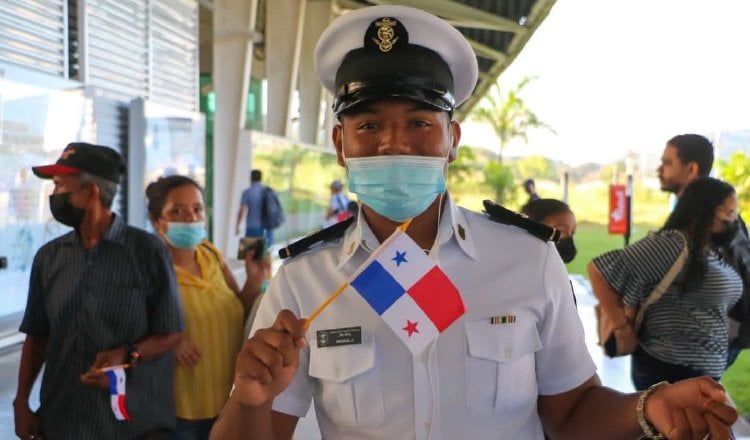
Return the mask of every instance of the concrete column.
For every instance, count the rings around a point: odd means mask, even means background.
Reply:
[[[303,34],[301,45],[299,77],[300,120],[299,139],[303,143],[318,144],[318,136],[320,124],[321,94],[322,88],[314,69],[314,49],[320,36],[330,21],[332,14],[330,0],[308,0],[305,14]]]
[[[333,144],[332,135],[333,127],[336,125],[337,121],[332,111],[333,99],[332,95],[327,91],[323,91],[325,103],[324,108],[324,115],[323,130],[324,132],[322,145],[329,147],[333,150],[335,149]]]
[[[213,64],[213,84],[216,100],[216,109],[214,123],[214,149],[213,153],[214,169],[213,179],[214,199],[214,213],[213,232],[214,242],[221,251],[227,252],[230,243],[236,242],[235,229],[236,213],[239,206],[239,198],[242,186],[248,184],[251,156],[251,148],[249,143],[243,143],[241,149],[239,141],[239,134],[245,123],[245,110],[252,57],[252,49],[255,33],[257,0],[215,0],[213,20],[214,31]]]
[[[299,64],[300,44],[304,22],[306,0],[275,0],[267,3],[266,14],[265,50],[268,85],[267,110],[267,121],[266,132],[285,137],[289,137],[289,125],[291,110],[292,92],[296,89],[297,75]]]

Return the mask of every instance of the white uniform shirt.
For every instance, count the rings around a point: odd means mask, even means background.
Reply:
[[[521,229],[491,221],[487,216],[456,207],[449,198],[440,223],[438,259],[440,266],[461,293],[467,312],[450,326],[418,357],[414,357],[382,319],[353,288],[349,287],[312,323],[307,335],[309,346],[301,352],[299,369],[291,385],[274,400],[273,410],[303,418],[313,399],[322,436],[326,439],[448,439],[471,438],[516,439],[544,439],[536,405],[538,395],[560,394],[576,387],[594,375],[596,368],[585,346],[583,329],[576,310],[567,273],[552,243],[545,243]],[[280,310],[286,307],[302,318],[308,316],[353,273],[379,243],[363,220],[350,227],[343,239],[320,246],[290,260],[279,269],[261,303],[253,330],[271,326]],[[361,334],[361,343],[334,345],[337,334],[344,341]],[[328,336],[327,346],[318,346],[318,331]]]

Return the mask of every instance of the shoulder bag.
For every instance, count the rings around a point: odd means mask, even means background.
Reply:
[[[628,322],[632,329],[632,337],[624,338],[618,331],[613,322],[600,308],[598,304],[594,307],[597,320],[597,327],[599,338],[599,343],[608,357],[617,357],[632,354],[637,346],[637,334],[644,318],[646,309],[662,297],[682,269],[689,254],[687,240],[681,232],[680,235],[684,242],[683,249],[663,278],[640,305],[637,311],[626,307]]]

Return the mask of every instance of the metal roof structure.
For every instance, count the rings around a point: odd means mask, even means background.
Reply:
[[[456,113],[456,119],[463,120],[479,102],[497,80],[500,75],[513,61],[551,10],[556,0],[324,0],[329,1],[334,15],[340,15],[348,11],[374,5],[400,5],[414,7],[427,11],[443,18],[452,24],[466,36],[477,55],[479,68],[479,80],[474,93]],[[274,0],[259,0],[256,29],[260,34],[255,39],[255,49],[256,57],[263,58],[266,9],[274,5]],[[201,40],[211,38],[210,15],[201,15]],[[210,6],[213,2],[202,0],[202,6]]]

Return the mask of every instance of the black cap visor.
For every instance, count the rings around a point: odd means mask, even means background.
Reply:
[[[333,103],[333,112],[337,115],[369,101],[393,98],[400,98],[418,102],[439,111],[453,112],[455,105],[455,101],[451,93],[447,91],[445,87],[424,80],[420,78],[405,78],[384,78],[373,80],[353,82],[342,86]]]
[[[337,115],[353,106],[372,100],[387,98],[402,98],[420,102],[438,110],[452,112],[455,107],[455,100],[453,96],[454,83],[450,70],[440,56],[432,50],[416,45],[404,45],[385,53],[371,48],[361,48],[350,51],[345,57],[336,75],[333,111]]]

